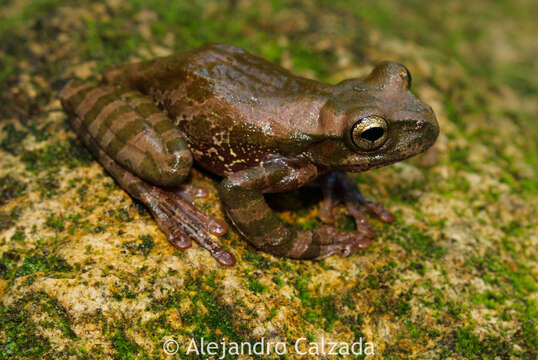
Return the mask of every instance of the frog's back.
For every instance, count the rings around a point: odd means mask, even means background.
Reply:
[[[316,93],[321,90],[321,83],[297,76],[287,70],[264,59],[253,55],[238,47],[226,44],[208,44],[187,54],[188,60],[186,66],[188,71],[211,82],[216,87],[215,91],[222,96],[236,96],[253,97],[274,96],[278,94],[281,96],[309,92]]]
[[[269,154],[279,154],[294,155],[302,151],[307,144],[313,140],[308,131],[316,128],[320,109],[326,101],[327,85],[296,76],[287,70],[234,46],[221,44],[212,44],[180,55],[176,62],[181,62],[181,74],[168,96],[168,108],[170,115],[176,118],[178,126],[186,136],[195,157],[198,162],[218,173],[226,173],[236,171],[256,164]]]

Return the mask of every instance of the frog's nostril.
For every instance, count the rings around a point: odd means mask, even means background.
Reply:
[[[381,127],[371,127],[361,133],[361,138],[373,142],[379,139],[383,136],[385,130]]]

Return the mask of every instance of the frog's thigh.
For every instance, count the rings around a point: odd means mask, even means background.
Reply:
[[[269,192],[284,191],[297,188],[317,177],[317,169],[312,165],[299,168],[292,166],[285,166],[283,160],[278,162],[248,169],[234,174],[223,180],[219,186],[219,195],[228,214],[238,229],[255,247],[276,255],[298,258],[312,258],[318,256],[319,248],[311,246],[312,242],[311,233],[297,231],[288,227],[270,208],[265,201],[262,191]]]
[[[65,110],[80,119],[82,131],[86,132],[93,138],[95,143],[112,158],[124,167],[150,183],[161,186],[176,186],[182,183],[189,172],[192,164],[192,156],[180,132],[174,125],[170,119],[147,98],[138,92],[119,87],[107,86],[100,86],[96,87],[86,84],[71,82],[62,91],[60,95]]]

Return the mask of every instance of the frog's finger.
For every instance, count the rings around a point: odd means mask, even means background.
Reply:
[[[380,218],[383,222],[388,223],[392,222],[396,219],[394,214],[384,208],[381,204],[373,202],[368,201],[366,202],[361,205],[373,213]]]
[[[336,204],[338,198],[335,189],[336,177],[328,175],[321,177],[320,182],[321,188],[323,195],[323,199],[320,205],[319,211],[318,215],[322,221],[327,224],[334,224],[335,220],[333,212],[333,209]]]
[[[327,197],[322,200],[322,201],[319,208],[318,215],[322,222],[326,224],[334,224],[335,220],[333,213],[333,209],[335,205],[335,201],[332,197]]]
[[[364,214],[359,208],[355,202],[351,201],[346,201],[345,204],[348,211],[353,218],[354,218],[357,229],[357,231],[371,237],[375,237],[375,232],[369,224],[367,218]]]

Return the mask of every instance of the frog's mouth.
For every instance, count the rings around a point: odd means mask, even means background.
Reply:
[[[437,138],[439,133],[439,126],[434,118],[428,121],[406,120],[393,123],[389,129],[389,140],[379,148],[373,152],[367,153],[355,153],[351,155],[337,167],[341,170],[352,172],[360,172],[385,166],[411,157],[425,151],[433,145]]]

